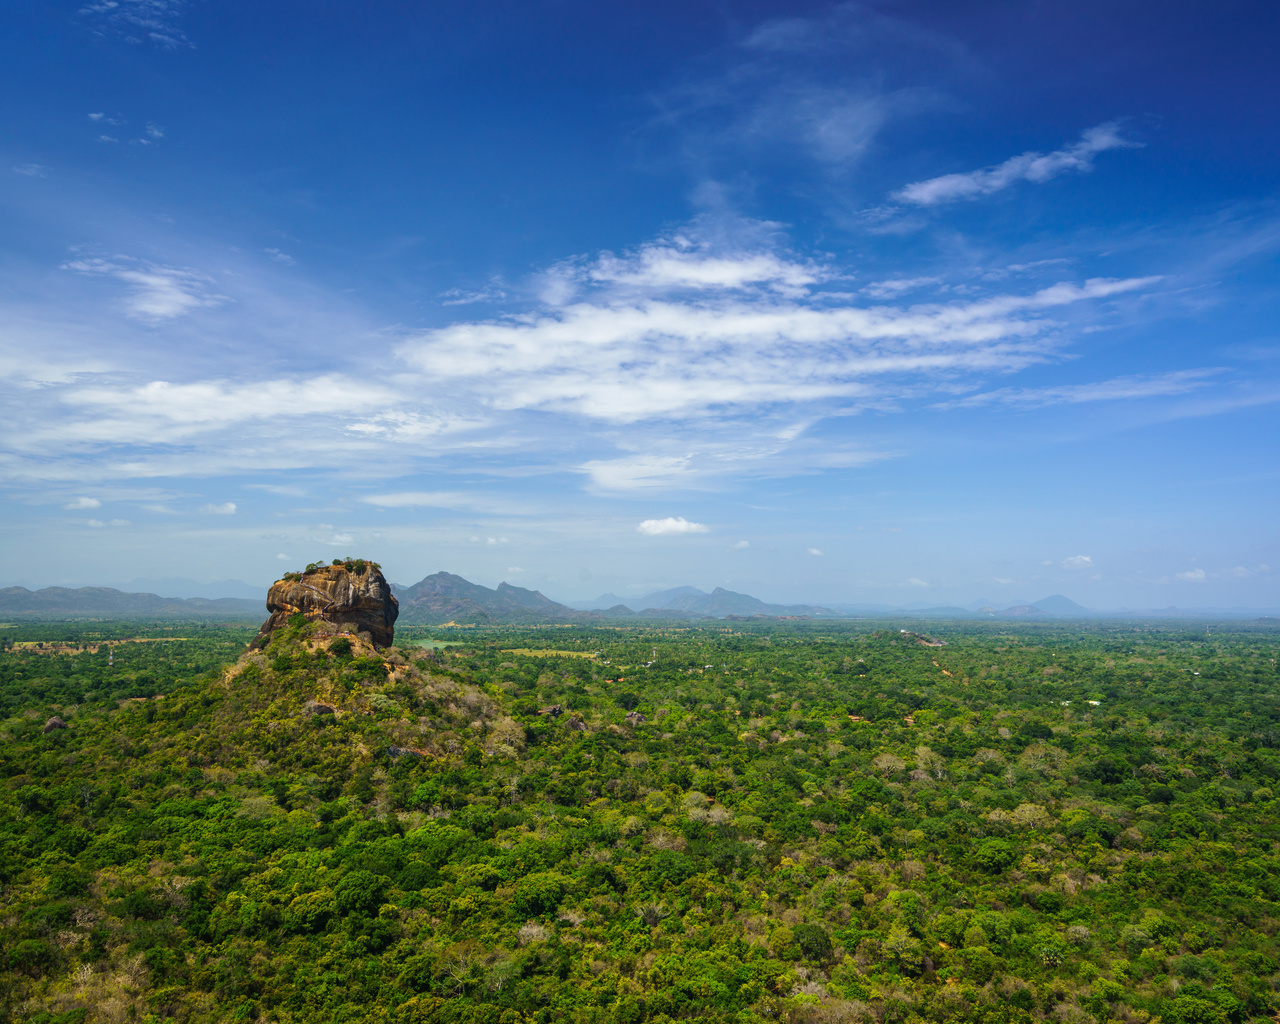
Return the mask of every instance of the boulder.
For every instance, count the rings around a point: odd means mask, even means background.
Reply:
[[[398,615],[398,603],[380,569],[373,563],[356,561],[342,564],[317,567],[302,573],[290,573],[272,585],[267,595],[267,607],[270,614],[254,643],[255,648],[265,647],[276,630],[283,628],[294,615],[301,614],[311,621],[323,621],[339,629],[358,635],[368,634],[371,643],[380,648],[390,647],[394,639],[394,624]]]
[[[582,719],[576,716],[571,716],[566,725],[569,730],[584,732],[588,732],[588,727]]]
[[[558,704],[554,704],[541,708],[538,712],[539,715],[559,716],[563,710],[562,706]]]
[[[47,722],[43,729],[43,734],[47,734],[53,731],[68,728],[67,724],[58,716],[52,716]]]
[[[625,716],[625,720],[629,723],[633,725],[644,723],[648,720],[645,715],[635,710],[628,712]]]

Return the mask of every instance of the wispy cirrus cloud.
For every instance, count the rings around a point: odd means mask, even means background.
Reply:
[[[935,409],[971,408],[994,405],[1028,408],[1106,401],[1113,401],[1181,395],[1207,386],[1213,377],[1225,372],[1225,368],[1201,368],[1149,375],[1131,375],[1090,383],[1033,388],[1004,388],[934,405]]]
[[[177,22],[186,5],[185,0],[94,0],[80,9],[78,13],[87,18],[97,33],[104,35],[115,35],[133,43],[149,42],[167,49],[177,49],[192,46]]]
[[[201,308],[215,307],[229,300],[213,291],[211,279],[192,270],[160,265],[123,256],[108,258],[83,258],[71,260],[62,265],[62,269],[88,275],[108,277],[124,282],[131,290],[124,304],[127,314],[134,319],[155,323],[179,317]]]
[[[620,256],[609,254],[559,270],[561,285],[544,308],[496,319],[460,323],[410,336],[397,351],[404,362],[436,379],[456,382],[494,410],[548,410],[619,423],[787,403],[850,399],[875,395],[876,381],[980,370],[1006,372],[1044,360],[1053,347],[1045,335],[1054,322],[1044,318],[1046,311],[1150,287],[1158,277],[1061,282],[1028,294],[999,294],[961,302],[917,304],[909,307],[863,306],[815,286],[839,276],[834,269],[771,250],[719,250],[678,237],[659,241]]]
[[[1120,123],[1113,121],[1086,130],[1076,143],[1048,153],[1030,151],[1011,158],[1000,164],[974,171],[949,174],[909,184],[891,195],[896,201],[921,206],[933,206],[957,201],[974,199],[1003,190],[1021,181],[1042,183],[1069,171],[1087,172],[1092,170],[1094,158],[1099,154],[1112,149],[1137,147],[1142,144],[1125,138],[1120,131]]]

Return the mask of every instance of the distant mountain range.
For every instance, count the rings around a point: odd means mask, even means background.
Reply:
[[[643,617],[684,617],[771,616],[842,617],[842,613],[834,609],[813,605],[783,605],[769,604],[749,595],[734,592],[718,587],[709,594],[691,585],[651,593],[639,599],[623,599],[614,594],[605,594],[592,603],[574,603],[572,607],[609,616],[637,615]]]
[[[51,587],[33,591],[23,587],[0,588],[0,617],[35,619],[197,619],[212,618],[241,619],[258,624],[265,616],[265,590],[257,600],[232,598],[208,599],[197,598],[189,599],[163,597],[149,593],[128,593],[108,587],[87,587],[75,589]]]
[[[688,585],[655,592],[633,600],[607,592],[592,602],[558,603],[539,592],[503,583],[493,590],[454,574],[440,571],[409,587],[391,585],[400,605],[400,624],[483,623],[529,624],[627,619],[638,620],[765,617],[846,618],[901,618],[1032,621],[1122,618],[1182,618],[1269,619],[1278,611],[1240,608],[1190,609],[1175,608],[1113,611],[1090,610],[1061,595],[999,608],[984,601],[966,607],[916,605],[903,607],[878,604],[780,605],[718,587],[709,593]],[[0,619],[237,619],[255,624],[265,617],[266,588],[253,588],[236,580],[213,586],[257,592],[257,598],[181,598],[102,587],[28,589],[19,585],[0,589]],[[203,586],[190,580],[154,580],[176,590],[178,585]]]

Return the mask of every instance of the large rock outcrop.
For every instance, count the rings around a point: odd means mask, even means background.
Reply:
[[[311,566],[302,573],[289,573],[272,585],[267,596],[267,608],[271,614],[263,624],[254,646],[265,647],[274,631],[285,626],[293,615],[301,614],[311,621],[323,621],[338,629],[358,634],[367,633],[375,646],[388,648],[394,641],[394,625],[399,613],[398,603],[377,563],[354,560],[345,563],[326,566]]]

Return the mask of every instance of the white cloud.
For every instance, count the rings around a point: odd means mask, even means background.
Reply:
[[[132,524],[128,519],[117,518],[110,521],[110,526],[127,526]]]
[[[488,495],[478,495],[461,492],[439,492],[405,491],[363,496],[360,501],[382,508],[433,508],[470,511],[498,515],[530,510],[532,506],[527,500],[516,501],[506,498]]]
[[[263,251],[275,262],[291,266],[296,264],[296,260],[290,255],[277,248],[268,247]]]
[[[167,49],[177,49],[191,45],[177,23],[178,17],[186,5],[185,0],[92,0],[77,11],[92,23],[100,34],[112,33],[130,42],[150,42]]]
[[[504,535],[503,537],[488,537],[486,540],[486,544],[490,546],[504,545],[510,542]]]
[[[928,588],[932,585],[924,580],[913,577],[906,580],[906,585],[917,588]]]
[[[118,143],[119,139],[115,137],[104,134],[97,135],[96,141],[104,143]]]
[[[583,464],[580,470],[588,475],[593,485],[603,490],[629,490],[671,486],[685,481],[693,476],[690,456],[661,456],[645,455],[606,460],[593,460]]]
[[[750,548],[750,542],[746,540],[741,540],[732,545],[731,550],[744,550]]]
[[[1202,582],[1206,579],[1208,574],[1201,568],[1197,568],[1192,570],[1177,573],[1176,576],[1179,580],[1190,582]]]
[[[388,388],[359,382],[339,373],[298,380],[282,379],[242,382],[211,380],[183,384],[158,381],[131,387],[96,386],[68,388],[61,396],[67,405],[92,412],[90,418],[57,426],[57,435],[68,440],[132,443],[174,442],[218,428],[263,420],[277,420],[316,415],[318,409],[329,415],[383,408],[396,399]]]
[[[25,163],[11,167],[14,173],[28,177],[40,177],[42,178],[47,176],[47,168],[42,165],[35,163]]]
[[[210,503],[200,507],[199,511],[204,514],[219,515],[233,515],[237,513],[237,505],[233,502],[226,502],[218,504]]]
[[[165,138],[165,131],[163,127],[149,122],[146,128],[147,134],[150,138],[157,139]]]
[[[93,509],[101,507],[102,502],[98,499],[90,497],[79,497],[64,505],[63,508],[73,510],[82,510]]]
[[[1118,122],[1108,122],[1085,131],[1078,142],[1047,154],[1031,151],[1009,159],[998,165],[971,172],[951,174],[909,184],[891,196],[896,200],[921,206],[930,206],[960,200],[973,199],[1002,190],[1020,181],[1045,182],[1067,171],[1087,172],[1093,169],[1093,158],[1098,154],[1111,149],[1135,147],[1140,144],[1122,138]]]
[[[639,533],[649,536],[673,535],[709,532],[709,527],[705,524],[689,521],[682,517],[669,517],[661,519],[649,519],[641,522],[636,528]]]
[[[934,405],[939,409],[974,407],[994,404],[1034,408],[1059,405],[1180,395],[1207,386],[1210,377],[1225,372],[1220,368],[1203,368],[1148,375],[1132,375],[1104,381],[1040,388],[1004,388]]]
[[[290,556],[283,553],[279,553],[275,556],[277,560],[287,561],[290,560]]]
[[[861,289],[863,293],[875,298],[884,299],[893,299],[904,293],[932,284],[937,284],[941,280],[936,277],[919,277],[906,279],[888,279],[872,283]]]
[[[506,570],[507,573],[512,574],[520,574],[526,572],[523,568],[516,566],[509,566]]]
[[[1091,556],[1083,555],[1076,555],[1064,559],[1061,564],[1063,568],[1074,570],[1089,568],[1093,568],[1093,562]]]
[[[797,262],[769,251],[714,253],[709,246],[686,235],[678,234],[669,239],[643,246],[620,257],[606,252],[585,270],[585,277],[592,282],[631,287],[645,292],[681,290],[738,290],[758,285],[786,295],[801,295],[828,275],[820,266]]]
[[[1063,282],[1032,293],[903,308],[858,306],[809,288],[833,273],[775,252],[717,254],[704,247],[665,242],[561,272],[561,305],[496,319],[460,323],[410,336],[398,350],[405,362],[439,382],[464,387],[492,409],[556,411],[621,423],[775,404],[866,398],[876,393],[876,381],[978,370],[1012,371],[1045,359],[1052,345],[1043,337],[1053,323],[1041,317],[1046,310],[1148,287],[1158,278],[1091,279],[1081,284]]]
[[[507,297],[507,292],[495,283],[482,289],[471,291],[467,291],[457,288],[453,288],[441,293],[441,306],[454,306],[478,303],[499,301]]]
[[[86,525],[92,528],[104,528],[107,524],[101,520],[93,519],[86,520]]]
[[[335,533],[328,542],[331,545],[339,546],[351,544],[354,540],[353,535],[346,533]]]
[[[808,553],[813,556],[823,556],[824,552],[819,549],[815,548],[808,548]]]
[[[107,276],[122,281],[130,287],[131,294],[124,304],[130,317],[149,322],[159,322],[181,316],[200,308],[216,307],[227,301],[226,297],[211,292],[209,279],[190,270],[163,266],[118,255],[112,259],[87,258],[68,261],[61,268],[87,275]]]

